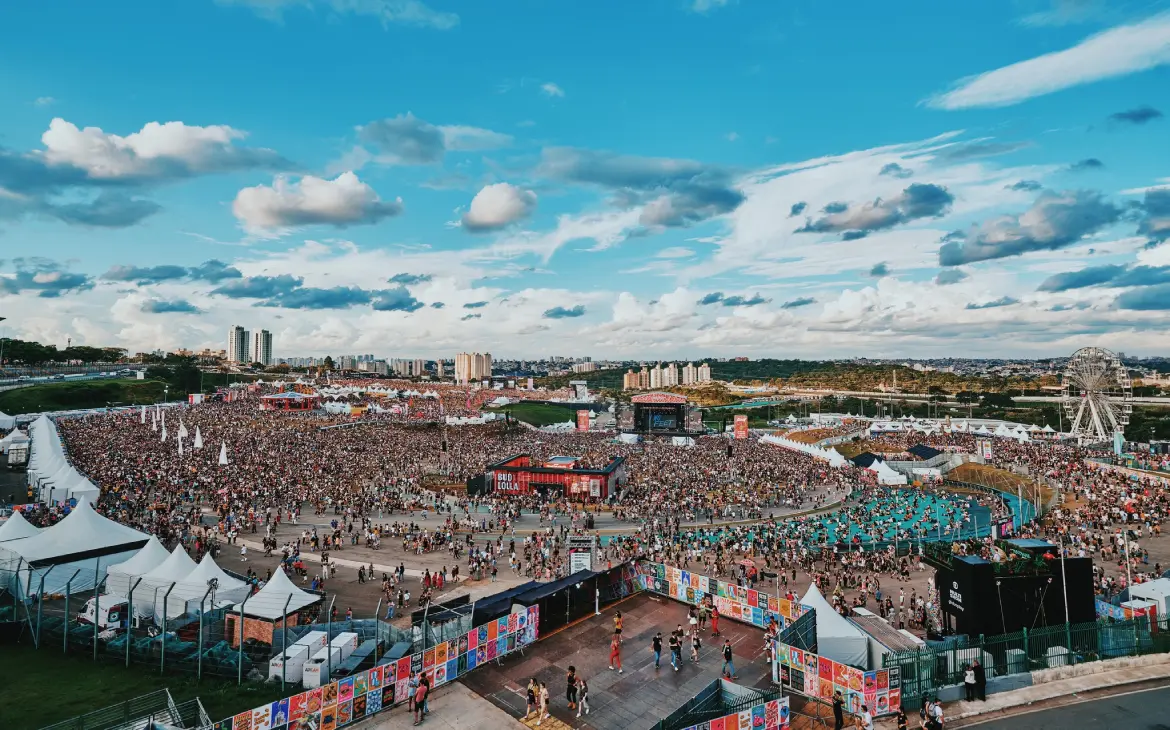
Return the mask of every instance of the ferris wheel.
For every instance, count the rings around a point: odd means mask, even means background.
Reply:
[[[1127,370],[1113,352],[1102,348],[1088,347],[1077,351],[1070,357],[1063,376],[1062,399],[1063,408],[1072,425],[1068,431],[1082,443],[1110,441],[1128,425],[1132,408],[1132,384]]]

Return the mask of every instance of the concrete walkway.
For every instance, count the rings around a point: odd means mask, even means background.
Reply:
[[[422,726],[436,730],[463,730],[472,727],[482,730],[523,730],[524,726],[508,714],[461,683],[457,682],[439,687],[433,693],[429,701],[431,711]],[[413,727],[413,715],[404,705],[351,726],[361,730],[406,730]]]

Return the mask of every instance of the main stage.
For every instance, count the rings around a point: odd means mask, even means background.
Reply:
[[[620,407],[618,414],[618,427],[621,432],[642,435],[680,436],[698,436],[704,432],[699,408],[688,402],[686,396],[665,392],[656,392],[633,396],[629,405]]]

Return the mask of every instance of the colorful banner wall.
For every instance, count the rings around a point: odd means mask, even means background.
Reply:
[[[781,629],[808,611],[798,602],[772,596],[765,592],[739,586],[734,583],[722,581],[661,564],[642,561],[636,565],[643,582],[643,588],[696,606],[709,596],[722,617],[743,622],[766,629],[770,615],[775,617]]]
[[[588,431],[590,424],[590,411],[586,410],[578,410],[576,413],[576,427],[578,431]]]
[[[859,715],[863,702],[874,717],[898,713],[901,703],[900,667],[870,671],[864,671],[775,641],[774,680],[794,692],[831,703],[835,692],[840,691],[844,699],[846,712]]]
[[[410,675],[422,672],[429,676],[432,690],[468,673],[477,667],[535,642],[538,638],[539,608],[533,605],[524,613],[513,613],[472,630],[463,636],[394,662],[378,666],[314,689],[254,709],[216,723],[213,730],[335,730],[408,700]]]
[[[684,728],[684,730],[787,730],[790,726],[791,717],[788,696],[777,700],[773,700],[753,706],[747,710]]]

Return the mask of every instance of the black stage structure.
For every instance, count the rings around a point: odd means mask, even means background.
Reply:
[[[666,392],[655,392],[634,396],[629,405],[623,405],[618,414],[618,425],[621,432],[642,435],[683,436],[697,436],[704,432],[699,409],[688,401],[685,396]]]

